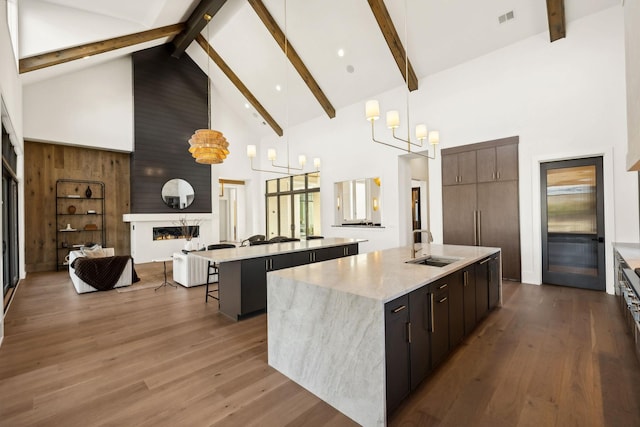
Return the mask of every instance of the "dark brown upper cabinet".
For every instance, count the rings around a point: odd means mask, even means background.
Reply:
[[[518,144],[509,144],[477,150],[477,182],[507,181],[518,179]]]
[[[468,151],[454,154],[443,154],[442,159],[442,167],[443,185],[454,185],[476,183],[476,151]]]

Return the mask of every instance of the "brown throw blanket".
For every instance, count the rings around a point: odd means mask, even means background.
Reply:
[[[71,265],[75,270],[75,274],[82,280],[91,286],[101,291],[113,289],[130,259],[130,256],[112,256],[114,257],[92,258],[88,258],[80,257],[75,259]],[[139,281],[134,269],[132,269],[132,283]]]

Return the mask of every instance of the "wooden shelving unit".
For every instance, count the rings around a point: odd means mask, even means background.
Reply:
[[[56,250],[57,270],[68,267],[64,259],[70,251],[81,247],[89,243],[98,244],[106,248],[105,197],[105,190],[104,183],[99,181],[61,179],[56,181]]]

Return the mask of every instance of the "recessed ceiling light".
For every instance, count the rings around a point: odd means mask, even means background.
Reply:
[[[344,57],[345,53],[344,49],[340,48],[337,52],[338,56],[340,57]]]
[[[347,65],[346,70],[349,73],[353,73],[355,70],[356,69],[352,66],[354,65]]]
[[[281,91],[282,89],[280,85],[278,83],[275,87],[276,91]]]

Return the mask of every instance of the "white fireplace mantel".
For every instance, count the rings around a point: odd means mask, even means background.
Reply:
[[[199,219],[200,233],[199,237],[193,239],[194,250],[212,243],[213,231],[213,214],[209,213],[171,213],[169,214],[123,214],[123,222],[130,222],[131,250],[131,255],[136,263],[144,263],[171,256],[174,252],[178,252],[184,248],[186,241],[185,239],[159,240],[153,241],[153,227],[179,226],[178,222],[181,218],[185,218],[191,223]]]

